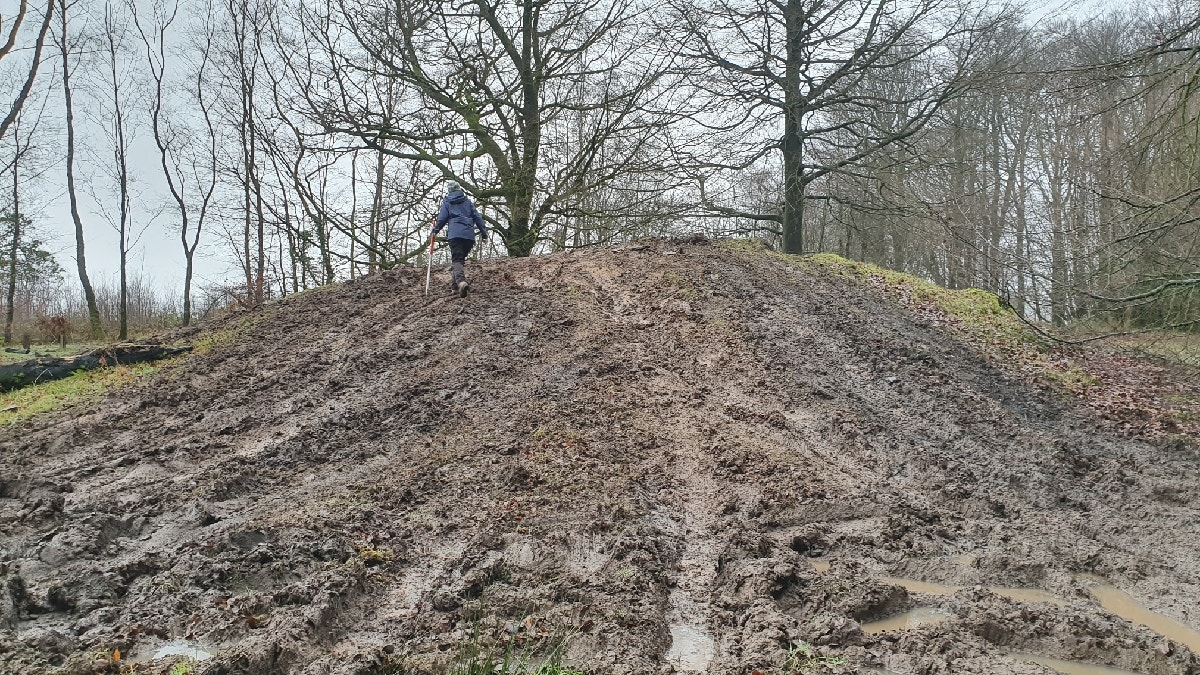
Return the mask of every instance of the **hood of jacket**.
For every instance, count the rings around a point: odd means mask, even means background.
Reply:
[[[455,204],[461,203],[467,199],[467,198],[464,192],[460,190],[456,190],[447,194],[445,199],[449,202]]]

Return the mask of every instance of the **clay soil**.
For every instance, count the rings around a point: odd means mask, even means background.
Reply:
[[[1088,591],[1082,572],[1101,577],[1158,614],[1200,628],[1200,456],[1192,439],[1119,436],[1072,397],[1021,380],[959,338],[857,282],[742,244],[660,241],[529,259],[475,263],[473,294],[460,301],[435,277],[435,293],[424,297],[424,270],[394,270],[227,317],[169,338],[211,345],[94,404],[44,416],[0,432],[0,673],[450,673],[475,651],[506,648],[534,661],[558,650],[562,663],[589,674],[802,672],[1053,673],[1011,652],[1109,665],[1151,675],[1200,673],[1200,659],[1184,645],[1108,613]],[[947,620],[909,630],[866,634],[860,625],[919,606],[936,607]],[[964,587],[950,596],[911,592],[880,577],[903,577]],[[1060,602],[1018,602],[989,587],[1039,588]],[[194,663],[154,653],[172,643],[212,657]],[[811,644],[814,658],[788,663],[789,647]]]

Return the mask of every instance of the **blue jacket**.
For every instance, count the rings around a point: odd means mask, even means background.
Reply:
[[[461,190],[455,190],[447,195],[441,205],[433,232],[434,236],[449,223],[448,239],[475,239],[475,227],[485,239],[488,234],[483,219],[474,205]]]

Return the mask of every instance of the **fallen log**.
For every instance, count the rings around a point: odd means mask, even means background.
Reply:
[[[77,372],[110,366],[150,362],[174,356],[191,351],[192,347],[166,347],[158,345],[130,344],[118,344],[71,357],[42,357],[15,364],[0,365],[0,391],[8,392],[32,385],[65,378]]]

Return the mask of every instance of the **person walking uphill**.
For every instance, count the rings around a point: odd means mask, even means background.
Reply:
[[[475,242],[475,229],[478,228],[482,242],[487,241],[488,233],[481,215],[456,181],[447,181],[447,193],[440,208],[432,234],[434,237],[443,227],[449,226],[447,237],[451,252],[452,263],[451,272],[451,287],[462,297],[466,296],[469,285],[465,277],[465,261]]]

